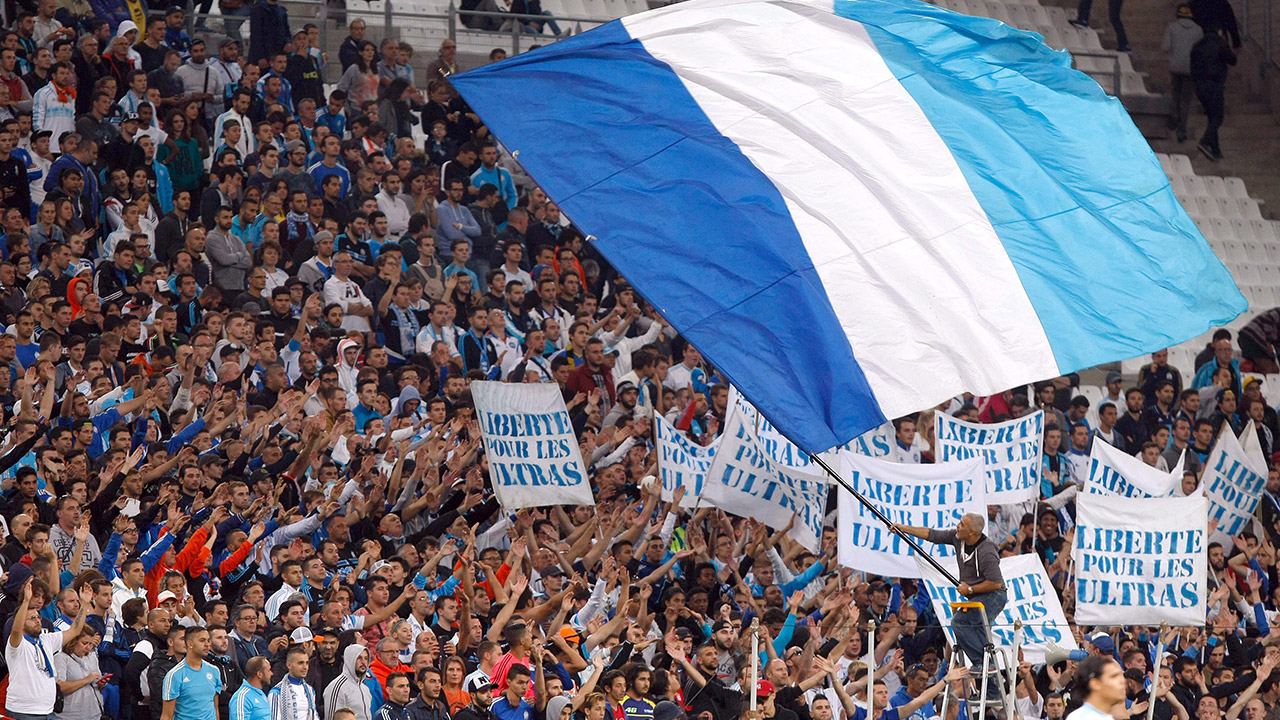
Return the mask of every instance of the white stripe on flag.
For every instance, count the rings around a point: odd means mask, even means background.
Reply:
[[[862,26],[815,4],[725,0],[678,6],[623,19],[626,29],[657,59],[670,65],[710,119],[779,188],[858,360],[886,416],[891,418],[940,403],[962,386],[978,394],[994,394],[1029,378],[1060,375],[1046,336],[1008,256],[950,152],[909,93],[892,74]]]

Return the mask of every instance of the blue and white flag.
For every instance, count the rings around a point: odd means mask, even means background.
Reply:
[[[1253,421],[1249,420],[1239,438],[1234,434],[1229,423],[1223,423],[1217,440],[1202,470],[1201,484],[1210,502],[1209,517],[1218,520],[1217,531],[1228,536],[1237,535],[1252,524],[1257,506],[1266,487],[1268,467]]]
[[[1181,487],[1186,450],[1180,457],[1172,471],[1163,472],[1149,465],[1141,459],[1117,449],[1099,438],[1095,438],[1092,444],[1089,462],[1089,471],[1083,490],[1087,494],[1129,497],[1171,497]],[[1203,495],[1202,487],[1197,487],[1192,495]]]
[[[1177,200],[1155,157],[1120,103],[1034,34],[912,0],[692,0],[611,22],[587,33],[451,78],[451,82],[516,158],[630,282],[787,436],[806,451],[825,452],[893,418],[939,404],[965,390],[981,395],[1176,344],[1237,316],[1247,303]]]
[[[707,473],[721,438],[717,437],[709,446],[699,446],[685,434],[678,430],[660,414],[655,413],[653,418],[654,426],[655,448],[657,455],[658,477],[661,484],[661,497],[663,501],[671,502],[678,487],[685,487],[685,493],[681,501],[681,507],[690,508],[698,504]]]

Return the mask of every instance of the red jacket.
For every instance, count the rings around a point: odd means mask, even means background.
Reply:
[[[571,372],[566,383],[567,388],[575,393],[579,392],[588,394],[598,387],[589,365],[585,363]],[[598,372],[603,376],[605,386],[600,389],[608,396],[610,405],[616,402],[614,381],[610,370],[601,366]]]

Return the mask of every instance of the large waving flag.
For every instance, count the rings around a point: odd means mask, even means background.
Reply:
[[[787,436],[807,451],[825,451],[897,416],[932,406],[964,390],[982,394],[1176,344],[1241,313],[1247,304],[1178,202],[1151,151],[1120,104],[1033,34],[911,0],[692,0],[613,22],[582,35],[450,79],[466,100],[606,257]]]

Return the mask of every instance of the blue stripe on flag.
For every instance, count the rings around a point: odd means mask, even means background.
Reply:
[[[713,125],[669,66],[653,58],[617,20],[590,32],[450,79],[453,84],[537,181],[580,228],[611,233],[593,243],[609,260],[627,259],[628,278],[714,365],[731,356],[737,369],[728,378],[777,426],[804,449],[820,453],[886,421],[851,350],[782,198],[773,184]],[[664,240],[678,233],[684,240],[676,246]],[[698,169],[693,182],[677,180],[689,176],[690,167]]]
[[[1118,100],[1107,96],[1088,76],[1070,69],[1068,55],[1043,46],[1038,35],[1015,30],[993,20],[960,15],[913,0],[835,0],[836,14],[862,23],[890,68],[949,147],[1010,257],[1064,372],[1133,356],[1195,336],[1214,324],[1225,323],[1247,309],[1247,302],[1177,200],[1155,157]],[[937,22],[920,22],[921,15]]]

